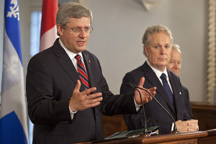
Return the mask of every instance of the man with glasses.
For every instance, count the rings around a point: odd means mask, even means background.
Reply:
[[[26,88],[27,92],[28,110],[29,116],[34,125],[34,129],[33,144],[68,144],[89,141],[98,141],[103,139],[102,114],[111,115],[117,114],[134,113],[138,112],[140,104],[149,102],[152,98],[145,91],[141,91],[142,101],[140,100],[139,93],[135,91],[129,94],[123,95],[113,95],[110,91],[101,70],[100,64],[96,56],[86,50],[86,46],[91,32],[92,14],[89,9],[76,3],[66,3],[59,8],[56,21],[59,38],[55,42],[53,46],[41,52],[33,57],[30,61],[28,65]],[[143,76],[140,80],[139,86],[142,87],[145,80]],[[154,95],[156,90],[155,87],[148,90]]]

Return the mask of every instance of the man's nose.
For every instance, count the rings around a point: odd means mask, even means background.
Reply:
[[[79,35],[79,37],[84,38],[86,37],[86,32],[84,30],[80,30]]]

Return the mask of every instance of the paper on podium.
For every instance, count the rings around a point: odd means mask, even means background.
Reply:
[[[124,138],[133,137],[137,137],[141,135],[142,134],[144,134],[144,129],[138,129],[134,130],[120,132],[117,132],[113,134],[112,135],[105,138],[105,140],[117,139]],[[159,133],[159,128],[158,126],[154,126],[154,127],[147,128],[147,134],[152,135],[160,134]]]

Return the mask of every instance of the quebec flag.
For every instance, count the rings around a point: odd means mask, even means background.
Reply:
[[[4,38],[3,55],[3,62],[2,85],[1,105],[0,118],[0,144],[28,144],[27,125],[27,116],[25,96],[24,83],[24,79],[22,59],[21,42],[20,38],[19,11],[19,7],[18,0],[5,0],[5,8],[4,12],[5,24]]]

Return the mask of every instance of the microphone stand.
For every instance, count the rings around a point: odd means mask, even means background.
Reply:
[[[169,116],[170,116],[173,121],[174,125],[174,133],[179,133],[177,130],[176,124],[174,119],[172,115],[167,111],[169,110],[166,110],[160,102],[150,93],[147,89],[139,87],[133,84],[132,84],[134,88],[137,88],[145,91],[148,92],[149,95],[160,105],[162,109],[164,109]]]
[[[142,107],[143,112],[144,116],[143,114],[144,120],[144,129],[143,133],[144,133],[146,137],[147,133],[147,128],[146,119],[146,115],[143,102],[142,103],[142,99],[141,92],[137,89],[135,87],[135,91],[136,89],[139,93]]]
[[[138,91],[140,98],[143,112],[143,114],[144,120],[143,118],[144,122],[144,129],[143,133],[145,137],[149,136],[151,136],[147,134],[147,128],[146,119],[146,115],[143,102],[142,99],[141,93],[133,84],[129,84],[128,82],[127,86],[130,87],[131,87],[137,91]]]

